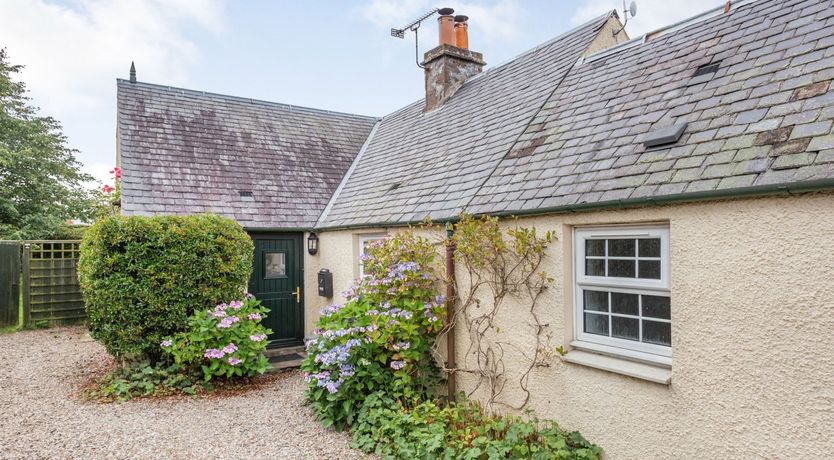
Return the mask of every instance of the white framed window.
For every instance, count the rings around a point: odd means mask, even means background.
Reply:
[[[669,226],[654,225],[648,226],[574,228],[574,334],[576,347],[658,364],[671,365],[672,350],[669,233]]]
[[[358,257],[359,277],[364,277],[364,260],[369,244],[387,237],[383,234],[363,234],[358,236]]]

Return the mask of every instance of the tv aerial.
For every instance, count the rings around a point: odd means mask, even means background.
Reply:
[[[637,6],[635,1],[631,1],[630,5],[626,9],[625,0],[623,0],[623,15],[624,19],[623,26],[618,30],[612,32],[613,36],[615,37],[624,30],[627,24],[629,17],[634,17],[637,13]]]
[[[419,61],[419,51],[418,30],[420,27],[422,22],[431,17],[435,14],[438,13],[442,15],[450,15],[454,13],[454,9],[450,8],[434,8],[413,21],[398,29],[392,28],[390,32],[392,37],[403,39],[405,38],[405,34],[408,30],[414,32],[415,40],[415,60],[418,67],[423,68]]]

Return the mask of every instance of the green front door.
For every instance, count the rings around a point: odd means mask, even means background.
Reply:
[[[270,310],[264,324],[274,332],[269,338],[271,347],[291,346],[303,344],[303,264],[302,243],[303,235],[299,233],[273,234],[262,234],[254,233],[250,235],[254,242],[254,266],[248,290]]]

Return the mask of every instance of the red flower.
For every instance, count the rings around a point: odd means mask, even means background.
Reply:
[[[114,191],[115,189],[115,188],[107,184],[106,184],[102,187],[102,191],[105,193],[109,193],[108,194]]]
[[[121,178],[121,171],[120,167],[114,167],[114,169],[109,172],[112,174],[114,174],[115,179],[117,179],[117,180]]]

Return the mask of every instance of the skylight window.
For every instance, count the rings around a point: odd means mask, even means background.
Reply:
[[[711,80],[720,67],[720,61],[713,63],[702,65],[697,68],[693,74],[692,77],[688,83],[689,86],[700,84]]]
[[[241,201],[255,201],[253,192],[251,191],[246,191],[242,190],[238,192],[241,199]]]
[[[648,148],[670,144],[677,142],[680,138],[688,125],[689,124],[685,122],[666,127],[657,129],[647,134],[643,142],[644,146]]]
[[[698,67],[693,75],[695,77],[707,74],[714,73],[717,71],[720,65],[720,61],[704,65]]]

